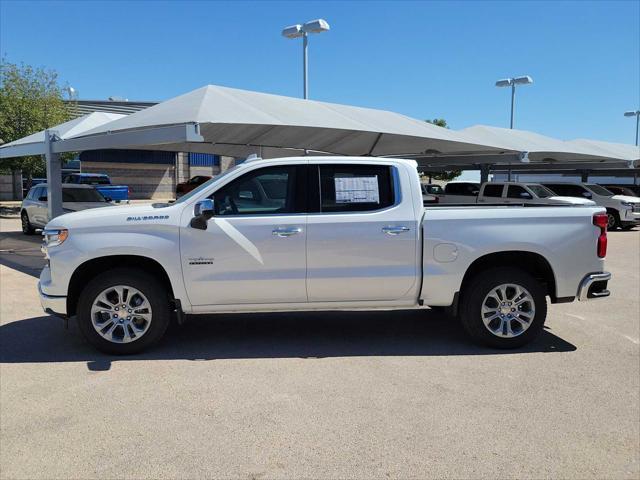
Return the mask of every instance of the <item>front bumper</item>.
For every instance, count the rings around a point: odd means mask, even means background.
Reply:
[[[49,314],[58,316],[63,317],[67,317],[67,300],[66,296],[51,296],[44,294],[41,288],[40,282],[38,282],[38,289],[40,300],[41,305],[44,311]]]
[[[600,273],[591,273],[584,278],[580,284],[578,292],[578,300],[583,301],[599,298],[609,297],[610,292],[607,288],[608,281],[611,279],[611,273],[607,272],[602,272]]]
[[[624,223],[632,224],[636,224],[640,223],[640,207],[634,207],[632,208],[628,208],[621,212],[621,218],[620,220]]]

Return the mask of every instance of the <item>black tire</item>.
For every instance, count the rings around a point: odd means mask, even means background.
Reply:
[[[148,348],[159,341],[164,334],[170,322],[169,298],[166,289],[157,279],[143,271],[126,268],[119,268],[104,272],[91,280],[84,289],[80,295],[77,307],[77,321],[80,330],[87,341],[99,350],[105,353],[117,355],[126,355],[138,353]],[[104,290],[118,285],[124,285],[136,289],[146,297],[151,306],[151,317],[147,331],[138,338],[128,343],[115,343],[104,338],[97,332],[92,323],[91,311],[94,301]]]
[[[33,235],[35,231],[35,229],[31,224],[28,215],[26,211],[22,211],[21,216],[22,232],[26,235]]]
[[[607,211],[608,223],[607,227],[609,231],[611,231],[620,228],[621,228],[621,223],[620,219],[619,214],[617,211],[613,210],[609,210]]]
[[[517,268],[507,267],[498,267],[483,271],[475,276],[466,286],[462,294],[460,308],[461,323],[466,331],[476,343],[500,349],[509,349],[521,347],[536,338],[542,330],[546,319],[547,309],[545,291],[542,285],[527,272]],[[523,332],[516,336],[508,338],[492,333],[483,321],[482,310],[483,304],[488,294],[497,287],[504,284],[512,284],[517,285],[527,290],[532,298],[535,309],[532,320]],[[508,321],[511,327],[515,326],[519,327],[520,323],[514,319]],[[501,319],[496,319],[499,323]]]

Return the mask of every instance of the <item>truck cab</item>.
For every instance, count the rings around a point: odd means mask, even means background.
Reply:
[[[535,183],[505,182],[490,182],[482,184],[478,198],[478,203],[532,204],[557,204],[580,205],[596,205],[593,201],[583,198],[559,196],[547,188],[540,184]]]

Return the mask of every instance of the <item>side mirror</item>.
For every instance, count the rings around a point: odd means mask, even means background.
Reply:
[[[104,197],[106,202],[111,202],[112,200],[112,198],[107,196],[105,197]]]
[[[531,194],[527,192],[521,192],[520,194],[520,198],[527,199],[531,199],[533,198]]]
[[[38,201],[42,202],[46,202],[47,200],[47,196],[40,196],[38,199]]]
[[[588,199],[592,199],[592,194],[589,192],[584,192],[582,193],[583,197],[584,197]]]
[[[213,217],[214,213],[214,203],[212,199],[206,199],[200,201],[195,204],[194,211],[194,216],[190,222],[190,226],[197,229],[206,230],[208,220]]]

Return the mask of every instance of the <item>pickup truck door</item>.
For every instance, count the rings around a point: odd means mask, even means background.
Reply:
[[[180,244],[183,273],[190,301],[194,305],[297,303],[307,302],[306,279],[306,165],[285,165],[251,170],[213,193],[215,216],[208,221],[207,230],[192,229],[187,223],[193,213],[190,208],[184,215]]]
[[[409,175],[393,166],[360,164],[311,164],[309,175],[317,179],[309,183],[317,189],[310,199],[310,211],[307,223],[307,291],[310,302],[382,301],[399,299],[407,295],[416,284],[418,275],[418,255],[417,244],[419,223],[413,208],[410,191],[400,192],[400,176],[404,174],[406,178],[401,184],[410,185]]]

